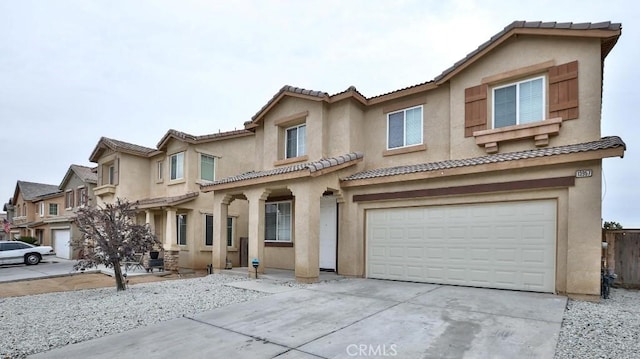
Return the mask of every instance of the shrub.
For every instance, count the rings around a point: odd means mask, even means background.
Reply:
[[[22,242],[29,243],[27,244],[37,245],[38,239],[34,237],[26,236],[21,236],[18,240]]]

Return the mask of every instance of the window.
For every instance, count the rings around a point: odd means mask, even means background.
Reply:
[[[175,180],[184,178],[184,152],[180,152],[175,154],[170,157],[170,180]]]
[[[49,206],[49,215],[56,216],[58,215],[58,204],[52,203],[50,203]]]
[[[163,168],[164,162],[162,161],[158,161],[157,164],[157,181],[159,181],[159,182],[163,180]]]
[[[84,187],[79,187],[77,191],[78,195],[77,202],[77,206],[81,207],[86,205],[87,203],[87,189]]]
[[[74,202],[74,194],[72,190],[70,190],[66,192],[65,197],[65,208],[69,209],[72,208],[73,208]]]
[[[184,214],[179,214],[176,216],[177,224],[177,244],[180,245],[186,245],[186,240],[187,220],[187,216]]]
[[[285,131],[286,135],[285,142],[285,158],[291,158],[303,156],[306,154],[306,147],[305,143],[306,131],[306,124],[302,124],[300,125],[288,128]]]
[[[40,202],[39,205],[39,213],[40,217],[43,217],[44,216],[45,208],[45,204],[44,202]]]
[[[285,202],[266,203],[265,207],[265,241],[280,241],[291,242],[291,201]]]
[[[212,246],[213,244],[213,216],[208,214],[206,215],[205,216],[205,245],[208,246]]]
[[[422,112],[422,106],[415,107],[395,112],[389,113],[387,117],[388,131],[388,138],[387,149],[390,149],[415,145],[422,144],[423,140],[423,127],[422,123],[423,119]]]
[[[213,182],[214,180],[214,172],[215,159],[213,156],[202,154],[200,154],[200,178],[201,180]]]
[[[115,182],[115,167],[114,165],[110,165],[108,168],[108,184],[114,184]]]
[[[493,93],[493,118],[494,128],[499,128],[514,125],[542,121],[544,116],[544,77],[533,78],[504,86],[494,88]]]
[[[228,248],[233,246],[234,234],[234,218],[232,217],[228,217],[227,220],[227,244]]]

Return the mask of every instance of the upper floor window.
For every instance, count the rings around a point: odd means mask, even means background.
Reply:
[[[43,217],[45,213],[45,204],[44,202],[40,202],[38,208],[39,206],[39,213],[40,217]]]
[[[215,158],[216,157],[204,154],[200,154],[200,178],[201,180],[213,182],[215,177]]]
[[[286,201],[282,202],[265,203],[265,241],[278,241],[291,242],[291,224],[292,220],[291,211],[291,201]]]
[[[114,184],[115,182],[115,166],[113,165],[109,165],[108,168],[108,184]]]
[[[306,124],[302,124],[285,129],[285,158],[291,158],[303,156],[306,154]]]
[[[65,194],[65,208],[69,209],[74,207],[74,193],[72,190],[68,190]]]
[[[170,180],[175,180],[184,178],[184,152],[180,152],[170,156]]]
[[[163,171],[164,161],[157,161],[156,165],[157,169],[157,176],[156,180],[159,182],[163,181]]]
[[[87,203],[87,188],[85,187],[81,187],[76,191],[78,192],[77,205],[80,207],[85,206]]]
[[[387,149],[390,149],[409,146],[422,144],[423,140],[423,123],[422,106],[418,106],[416,107],[410,108],[390,113],[387,116],[388,141],[387,145]]]
[[[538,77],[494,88],[493,91],[493,128],[499,128],[514,125],[523,124],[541,121],[544,119],[545,98],[543,77]]]
[[[52,203],[50,203],[49,206],[49,215],[53,216],[57,216],[58,214],[58,204]]]

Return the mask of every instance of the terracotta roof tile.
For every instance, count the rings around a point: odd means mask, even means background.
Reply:
[[[625,143],[617,136],[603,137],[601,140],[585,143],[555,147],[516,152],[495,154],[486,156],[464,159],[435,162],[385,168],[374,169],[357,173],[344,178],[343,181],[349,181],[415,173],[432,171],[478,165],[534,158],[600,150],[621,147],[626,148]]]
[[[253,116],[252,115],[252,120],[254,120],[267,108],[282,94],[286,92],[301,94],[321,98],[328,98],[329,94],[321,91],[309,90],[288,85],[285,85]]]
[[[199,135],[193,135],[180,131],[174,129],[170,129],[157,144],[157,148],[161,148],[170,137],[173,137],[185,142],[192,143],[204,142],[231,137],[248,134],[253,134],[253,132],[244,129],[214,133],[213,134]]]
[[[236,182],[258,178],[266,177],[289,173],[303,171],[307,170],[312,173],[353,161],[363,158],[363,154],[358,152],[355,152],[338,156],[313,162],[297,164],[263,171],[251,171],[238,175],[221,179],[209,184],[201,186],[203,187]]]

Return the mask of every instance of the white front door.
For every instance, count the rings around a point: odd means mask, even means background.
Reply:
[[[55,252],[57,257],[67,259],[71,259],[70,240],[70,229],[57,229],[52,231],[53,243]]]
[[[337,204],[335,196],[321,196],[320,225],[320,233],[319,244],[320,248],[319,265],[320,269],[331,270],[336,271],[337,235]]]

